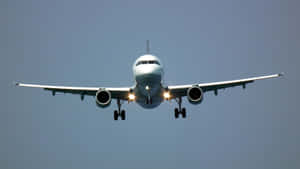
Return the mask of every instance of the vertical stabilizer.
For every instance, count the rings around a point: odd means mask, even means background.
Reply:
[[[150,54],[150,47],[149,40],[147,40],[146,43],[146,53],[149,54]]]

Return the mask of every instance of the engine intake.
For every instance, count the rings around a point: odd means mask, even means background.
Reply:
[[[201,88],[197,86],[194,86],[190,88],[187,91],[187,93],[188,101],[193,104],[198,104],[202,102],[203,98],[203,92]]]
[[[104,89],[99,89],[96,94],[96,102],[98,106],[102,107],[106,107],[110,105],[112,99],[111,98],[111,93],[108,91]]]

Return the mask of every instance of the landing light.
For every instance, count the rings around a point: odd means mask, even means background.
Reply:
[[[171,97],[169,92],[164,92],[164,98],[167,100],[171,98],[169,97]]]
[[[134,101],[135,99],[135,95],[131,93],[128,95],[128,97],[130,101]]]

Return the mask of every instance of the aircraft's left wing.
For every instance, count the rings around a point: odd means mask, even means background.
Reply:
[[[196,84],[184,85],[169,86],[167,87],[171,94],[171,97],[174,98],[180,97],[187,96],[187,90],[192,87],[195,86],[196,86],[200,87],[203,91],[204,92],[210,91],[214,91],[216,96],[217,94],[219,89],[223,89],[231,87],[239,86],[243,86],[241,87],[245,88],[246,84],[251,83],[257,80],[267,79],[271,78],[275,78],[283,75],[282,73],[280,74],[276,74],[264,76],[255,77],[243,79],[226,81],[217,82],[207,83]]]
[[[126,100],[128,99],[128,95],[131,89],[132,88],[127,87],[121,88],[115,88],[97,87],[80,87],[66,86],[62,86],[46,85],[32,84],[16,83],[17,86],[27,87],[38,88],[43,88],[41,89],[52,91],[52,95],[54,95],[57,93],[55,92],[66,93],[77,94],[81,95],[81,99],[83,99],[85,94],[86,95],[95,96],[98,90],[100,89],[104,89],[111,92],[111,95],[113,99],[117,99]]]

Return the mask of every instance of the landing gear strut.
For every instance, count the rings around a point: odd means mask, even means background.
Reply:
[[[178,104],[178,108],[175,108],[174,111],[175,115],[175,119],[179,118],[180,113],[182,116],[182,118],[186,118],[186,109],[181,107],[182,102],[182,98],[180,97],[177,99],[175,99]]]
[[[152,97],[150,95],[150,90],[149,86],[146,86],[146,89],[148,93],[148,95],[146,99],[146,104],[152,104]]]
[[[126,118],[126,114],[125,110],[121,110],[121,104],[122,106],[120,99],[117,99],[118,110],[115,110],[114,113],[114,120],[118,120],[119,115],[121,118],[121,120],[125,120]]]
[[[146,104],[152,104],[152,98],[150,96],[146,98]]]

